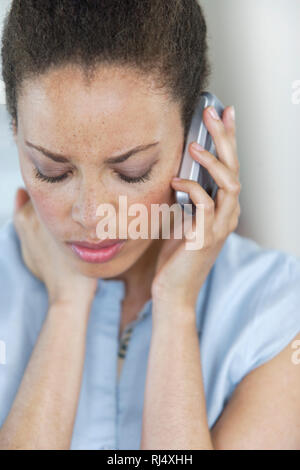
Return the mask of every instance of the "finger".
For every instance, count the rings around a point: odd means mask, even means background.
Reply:
[[[236,211],[232,214],[232,216],[229,225],[229,232],[232,232],[236,230],[238,226],[239,222],[240,212],[241,214],[240,207],[238,204]]]
[[[14,216],[15,216],[20,207],[19,194],[19,190],[20,192],[19,187],[16,191],[14,202]]]
[[[230,229],[231,219],[236,216],[239,217],[241,210],[238,196],[235,196],[232,194],[225,193],[222,189],[219,189],[217,193],[215,215],[215,220],[214,224],[215,228],[217,234],[227,234]]]
[[[24,188],[18,188],[16,192],[15,198],[15,202],[14,209],[15,213],[18,212],[18,211],[30,198],[27,192]]]
[[[193,217],[192,224],[192,228],[194,231],[196,220],[202,220],[201,211],[204,210],[204,216],[205,232],[209,233],[214,221],[215,211],[215,205],[214,201],[208,194],[201,186],[198,182],[193,181],[186,179],[178,179],[180,180],[173,179],[171,183],[174,189],[185,192],[189,194],[190,198],[196,207],[196,212],[199,213],[199,217]],[[197,204],[199,205],[197,208]]]
[[[209,173],[220,188],[226,191],[236,193],[241,189],[241,185],[235,172],[230,169],[222,162],[212,154],[206,150],[201,151],[197,149],[197,144],[193,143],[190,147],[190,152],[193,157],[202,165],[207,169]]]
[[[25,213],[24,212],[27,208],[27,204],[30,200],[30,198],[26,190],[22,188],[18,188],[16,192],[14,205],[13,216],[13,222],[17,232],[19,232],[18,233],[20,237],[19,224],[22,224],[22,220],[19,220],[25,217]]]
[[[221,162],[223,162],[227,167],[235,172],[237,172],[239,168],[239,164],[236,151],[232,144],[232,137],[230,138],[223,122],[218,115],[214,107],[210,106],[204,110],[203,115],[204,122],[206,126],[208,131],[211,135],[215,145],[217,155]],[[224,117],[227,123],[227,112]],[[216,117],[212,117],[213,114]]]
[[[226,107],[223,113],[222,120],[228,136],[233,148],[235,153],[237,153],[236,129],[235,110],[234,106],[230,106]]]
[[[210,211],[214,210],[215,202],[201,186],[198,182],[193,181],[186,179],[181,178],[177,179],[178,178],[174,178],[170,181],[174,189],[188,193],[191,199],[194,204],[204,204],[205,208]]]

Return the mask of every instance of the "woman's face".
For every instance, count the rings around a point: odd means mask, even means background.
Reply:
[[[114,277],[126,271],[144,254],[154,240],[148,239],[128,239],[119,253],[109,261],[96,264],[81,260],[70,248],[67,241],[99,241],[96,230],[101,217],[96,215],[97,207],[104,202],[115,206],[117,217],[119,208],[119,196],[126,196],[128,208],[133,203],[142,203],[147,208],[150,238],[151,205],[166,203],[170,205],[176,201],[169,181],[178,173],[183,147],[184,131],[181,123],[179,105],[168,100],[167,96],[156,90],[153,83],[140,76],[135,71],[114,67],[99,67],[92,81],[88,85],[79,67],[68,66],[45,73],[36,79],[25,82],[18,103],[18,127],[15,131],[15,138],[18,150],[23,180],[39,218],[74,265],[82,274],[93,277]],[[117,163],[110,160],[139,146],[145,146],[155,144],[147,149],[137,152],[125,161]],[[51,178],[67,176],[56,182],[44,181],[36,177],[36,168],[44,175]],[[123,178],[137,178],[146,174],[150,170],[148,178],[139,182],[128,182]],[[50,155],[64,157],[64,161],[54,161]],[[120,238],[117,224],[116,238]],[[128,217],[128,226],[134,217]]]

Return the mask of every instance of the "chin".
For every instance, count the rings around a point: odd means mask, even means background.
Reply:
[[[97,264],[90,265],[90,264],[80,262],[77,269],[81,274],[87,277],[94,278],[113,278],[118,276],[127,270],[126,266],[121,266],[120,263],[115,263],[112,266],[112,262],[102,263],[101,265]]]

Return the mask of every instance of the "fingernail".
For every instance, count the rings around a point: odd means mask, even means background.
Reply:
[[[210,106],[209,108],[209,112],[213,119],[218,120],[220,120],[220,118],[215,108]]]
[[[178,177],[173,177],[173,181],[179,181],[182,179]]]
[[[193,149],[197,150],[195,151],[201,151],[199,152],[205,151],[204,147],[203,147],[199,144],[195,142],[195,143],[192,144]]]
[[[231,111],[230,111],[231,113],[231,117],[234,122],[235,120],[235,110],[234,106],[231,106]]]

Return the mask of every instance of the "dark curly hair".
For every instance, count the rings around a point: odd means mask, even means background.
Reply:
[[[202,10],[197,0],[14,0],[5,18],[2,40],[2,74],[5,85],[7,110],[11,118],[11,126],[14,121],[17,127],[17,101],[23,80],[45,73],[48,69],[70,64],[78,64],[89,81],[97,65],[120,65],[126,67],[134,67],[146,76],[152,76],[156,78],[155,84],[168,92],[170,97],[180,104],[182,124],[185,131],[185,139],[200,94],[206,86],[211,70],[207,55],[206,25]]]

